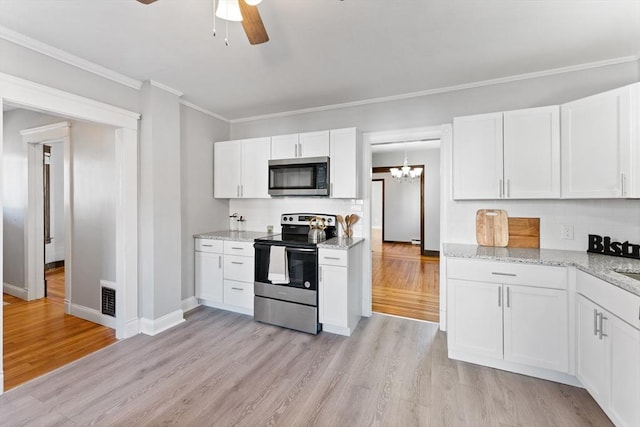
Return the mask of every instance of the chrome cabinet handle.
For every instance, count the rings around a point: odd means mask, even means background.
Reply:
[[[510,179],[507,179],[506,184],[507,182],[507,186],[506,197],[509,198],[510,198]]]
[[[230,263],[238,265],[242,265],[245,263],[241,262],[237,262],[233,261]]]
[[[602,340],[604,336],[605,337],[608,337],[608,335],[604,333],[603,332],[603,324],[604,320],[607,320],[607,317],[604,316],[603,313],[599,313],[599,339]]]
[[[625,174],[623,173],[621,173],[621,196],[625,196],[626,195],[625,182]]]
[[[299,145],[299,157],[303,157],[302,149],[302,145],[301,143],[297,144]]]
[[[597,309],[592,310],[594,311],[594,336],[597,336],[598,334],[598,314]]]
[[[501,178],[499,181],[499,198],[503,198],[503,181]]]
[[[202,244],[203,247],[212,247],[212,244]]]
[[[515,277],[518,275],[511,273],[493,272],[490,274],[494,275],[503,276]]]
[[[332,257],[327,256],[323,257],[324,259],[333,260],[339,260],[342,258],[336,257]]]
[[[219,269],[222,268],[222,256],[219,256]]]
[[[244,191],[243,185],[240,185],[240,196],[243,197],[243,189]]]
[[[502,287],[498,287],[498,307],[501,307],[502,305]]]
[[[297,142],[294,146],[295,153],[294,157],[296,157],[297,159],[298,155],[298,146]]]
[[[236,250],[243,250],[243,248],[241,247],[231,247],[231,249]]]
[[[230,289],[240,291],[244,291],[244,289],[235,287],[233,287]]]
[[[322,266],[319,266],[318,271],[318,281],[321,282],[322,282]]]
[[[506,289],[506,307],[509,308],[510,308],[510,289],[508,286]]]

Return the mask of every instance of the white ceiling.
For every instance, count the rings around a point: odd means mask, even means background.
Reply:
[[[417,92],[640,54],[640,0],[263,0],[259,9],[271,40],[264,45],[250,46],[239,23],[229,23],[230,47],[224,46],[224,35],[212,38],[212,0],[160,0],[146,7],[134,0],[0,0],[0,25],[138,80],[154,80],[184,93],[183,99],[230,119],[236,119]],[[218,33],[224,33],[224,24],[219,22]]]

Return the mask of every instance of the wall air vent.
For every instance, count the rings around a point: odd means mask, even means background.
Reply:
[[[101,288],[101,308],[102,314],[108,315],[114,317],[116,316],[116,293],[115,289],[103,286]]]

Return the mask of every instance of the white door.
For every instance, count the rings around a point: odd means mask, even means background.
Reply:
[[[347,305],[348,301],[348,297],[347,293],[349,286],[347,276],[347,268],[338,266],[320,265],[319,268],[319,322],[344,328],[348,328],[348,309]]]
[[[535,108],[505,112],[503,117],[504,145],[504,174],[505,184],[504,193],[507,198],[525,199],[542,198],[560,198],[560,115],[558,106]]]
[[[501,198],[503,194],[503,144],[502,113],[487,114],[461,117],[454,118],[453,127],[453,199],[494,199]]]
[[[609,376],[606,369],[606,347],[604,341],[600,339],[596,331],[598,327],[598,320],[595,314],[602,312],[602,308],[598,306],[583,296],[578,294],[576,298],[577,331],[576,340],[577,349],[576,354],[576,376],[599,404],[607,407],[609,394],[608,390]]]
[[[290,134],[288,135],[280,135],[271,137],[271,159],[289,159],[298,157],[298,148],[299,138],[298,134]]]
[[[196,297],[204,300],[223,303],[223,271],[222,254],[195,251],[195,287]]]
[[[241,193],[243,198],[269,198],[268,189],[268,163],[271,149],[269,137],[244,140],[242,144],[242,189]]]
[[[631,152],[631,92],[630,87],[624,87],[561,105],[562,161],[562,196],[566,198],[615,198],[623,196],[623,183],[629,176]]]
[[[240,198],[241,172],[242,141],[226,141],[224,142],[218,142],[214,144],[214,197],[219,198]]]
[[[330,155],[331,197],[338,198],[359,198],[360,194],[359,183],[360,174],[358,158],[360,154],[357,149],[358,148],[357,139],[358,137],[356,128],[346,128],[348,129],[331,130],[330,135]]]
[[[569,357],[568,352],[569,348],[567,292],[563,290],[540,288],[534,287],[505,285],[504,318],[504,360],[564,372],[568,372]]]
[[[603,321],[603,329],[608,336],[610,356],[611,382],[610,409],[616,424],[627,426],[640,426],[640,331],[612,315],[607,319]]]
[[[298,157],[311,157],[330,156],[330,134],[328,130],[324,131],[310,132],[299,134],[299,140]]]
[[[448,298],[449,303],[448,308],[449,314],[448,323],[448,343],[450,351],[459,351],[497,359],[501,359],[503,355],[502,306],[503,298],[501,285],[490,283],[469,281],[453,279],[448,280],[450,294]]]

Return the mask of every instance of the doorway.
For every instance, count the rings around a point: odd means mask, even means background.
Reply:
[[[372,148],[371,213],[372,285],[372,311],[439,323],[439,261],[439,220],[440,204],[439,191],[432,191],[440,188],[439,171],[439,141],[417,141],[406,151],[407,142],[386,145]],[[411,160],[410,168],[423,168],[419,178],[402,180],[391,177],[390,168],[401,166],[403,157],[407,166],[407,158]],[[425,237],[432,237],[435,232],[436,240],[427,241]],[[426,220],[425,213],[428,209],[430,217]],[[426,184],[430,190],[425,192]]]

